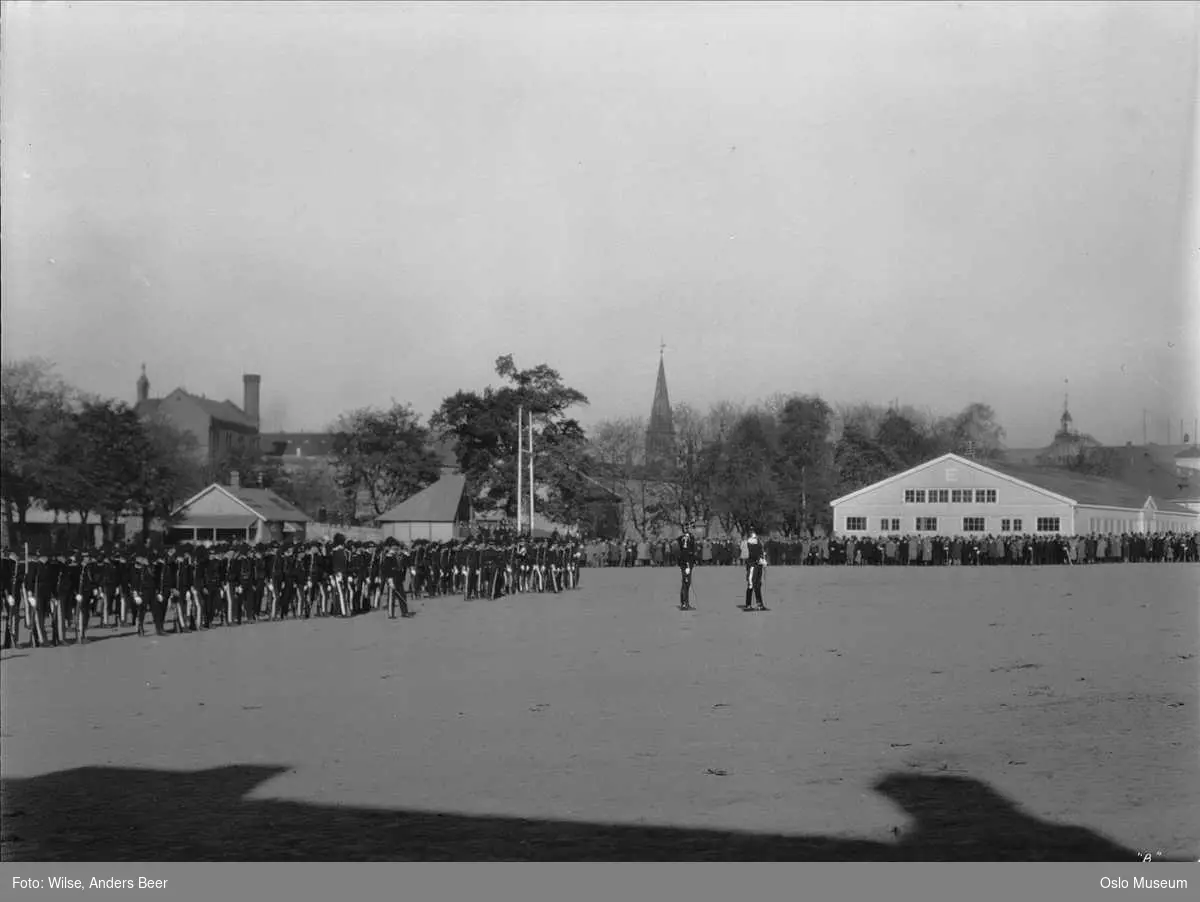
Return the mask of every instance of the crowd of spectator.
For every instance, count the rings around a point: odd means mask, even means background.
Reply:
[[[1047,534],[956,536],[917,534],[875,537],[861,536],[775,537],[765,539],[768,563],[775,566],[856,565],[894,566],[1091,564],[1125,562],[1183,563],[1200,561],[1200,532],[1158,532],[1067,536]],[[585,564],[592,567],[676,567],[676,542],[660,538],[653,541],[593,542],[584,545]],[[732,538],[698,539],[700,566],[733,566],[742,564],[744,552],[741,541]]]

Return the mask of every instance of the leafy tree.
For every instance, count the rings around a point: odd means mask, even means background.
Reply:
[[[279,495],[315,519],[340,519],[346,512],[346,492],[339,487],[335,468],[326,461],[319,460],[292,467],[281,467],[280,474],[270,487]]]
[[[60,493],[62,455],[58,449],[57,436],[70,429],[69,418],[72,409],[74,392],[54,371],[53,364],[43,359],[32,358],[4,364],[0,376],[0,493],[4,498],[3,512],[10,535],[18,542],[23,539],[28,511],[34,502]]]
[[[577,426],[564,430],[558,423],[550,422],[542,429],[535,446],[535,480],[544,487],[539,497],[537,510],[552,522],[580,527],[594,522],[607,511],[617,496],[612,488],[592,474],[598,472],[581,429]]]
[[[666,486],[671,496],[671,505],[674,510],[676,524],[681,526],[689,522],[708,524],[712,518],[711,467],[707,466],[713,455],[704,454],[716,438],[709,434],[705,418],[689,405],[679,403],[673,411],[675,431],[675,459]]]
[[[890,408],[885,405],[861,402],[853,404],[842,404],[837,406],[835,432],[838,440],[844,431],[852,428],[860,435],[867,436],[873,440],[877,437],[880,428],[887,416]]]
[[[829,504],[833,497],[833,446],[830,441],[832,410],[824,400],[817,396],[795,396],[786,400],[778,411],[779,459],[776,469],[781,497],[781,525],[786,533],[794,535],[812,531],[817,525],[827,525]]]
[[[936,455],[937,443],[934,436],[927,432],[921,423],[897,409],[889,409],[879,424],[875,438],[898,462],[900,466],[906,468],[915,466]]]
[[[568,415],[571,408],[589,403],[585,395],[563,383],[559,372],[544,364],[523,371],[517,368],[510,354],[496,359],[495,373],[507,382],[499,388],[488,387],[480,391],[459,391],[445,399],[431,419],[431,428],[442,437],[455,439],[455,452],[472,498],[485,507],[514,518],[517,510],[517,425],[519,408],[533,416],[535,474],[546,511],[575,523],[588,515],[579,502],[592,494],[582,486],[587,460],[586,435],[576,419]]]
[[[994,411],[989,405],[979,402],[972,402],[956,415],[942,419],[935,428],[938,441],[945,450],[961,454],[969,453],[980,459],[992,459],[1002,454],[1005,431],[996,420]]]
[[[334,428],[334,462],[337,484],[345,492],[366,497],[374,517],[381,515],[396,504],[436,481],[440,475],[440,462],[430,447],[430,434],[409,405],[394,403],[388,410],[366,407],[350,411],[341,416]]]
[[[220,483],[226,485],[230,482],[233,472],[238,474],[240,484],[244,486],[270,488],[283,478],[283,465],[279,459],[264,453],[261,443],[256,436],[247,435],[242,442],[233,444],[205,463],[202,468],[204,484]]]
[[[140,476],[132,500],[141,514],[141,529],[143,542],[148,538],[152,521],[156,518],[169,522],[174,513],[181,504],[213,480],[206,480],[204,469],[197,459],[198,442],[192,434],[177,429],[160,416],[141,420],[143,440],[141,447]],[[102,519],[106,540],[110,538],[111,526]]]
[[[860,424],[852,422],[845,428],[834,449],[834,465],[836,476],[836,491],[839,496],[852,492],[893,475],[901,468],[897,457],[867,433]]]
[[[197,470],[187,437],[161,422],[143,421],[129,405],[110,399],[89,398],[62,420],[53,434],[57,460],[45,499],[49,509],[76,513],[85,527],[93,513],[99,516],[106,540],[111,539],[113,523],[131,511],[142,512],[142,537],[147,539],[153,517],[167,517],[188,492],[198,488]]]
[[[726,529],[734,527],[743,532],[751,525],[763,533],[769,532],[782,523],[782,508],[776,472],[780,451],[778,428],[773,416],[767,411],[750,410],[739,417],[720,446],[721,451],[713,466],[715,479],[714,506]]]
[[[663,482],[657,479],[648,479],[643,467],[645,443],[646,422],[641,416],[602,421],[594,428],[590,444],[597,471],[621,502],[623,520],[640,538],[649,539],[656,535],[668,520],[670,511]]]
[[[45,473],[39,499],[45,508],[56,513],[72,513],[78,515],[82,524],[86,525],[91,512],[97,510],[102,498],[102,487],[94,479],[88,468],[91,452],[90,441],[86,433],[81,412],[69,409],[47,429],[45,436],[50,446],[51,462]]]

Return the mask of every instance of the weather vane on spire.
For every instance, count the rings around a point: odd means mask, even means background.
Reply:
[[[664,353],[666,348],[665,341],[664,337],[660,336],[660,358]]]

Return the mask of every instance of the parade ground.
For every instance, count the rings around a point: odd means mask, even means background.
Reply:
[[[1200,725],[1197,714],[1198,566],[1149,564],[1082,567],[778,568],[766,572],[767,612],[742,613],[742,571],[721,567],[696,572],[696,613],[679,611],[677,570],[584,569],[578,591],[467,602],[455,596],[416,601],[416,618],[391,621],[382,612],[354,618],[256,624],[159,639],[97,629],[89,646],[6,651],[3,656],[3,855],[6,860],[560,859],[1126,860],[1140,855],[1200,859]]]

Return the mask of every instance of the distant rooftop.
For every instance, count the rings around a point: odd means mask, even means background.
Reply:
[[[261,446],[264,454],[289,457],[297,456],[305,458],[330,456],[334,453],[335,435],[331,433],[314,432],[278,433],[260,433]]]
[[[191,393],[182,388],[177,388],[166,397],[141,401],[136,406],[137,411],[146,415],[152,415],[156,413],[164,400],[174,396],[187,397],[213,419],[236,426],[253,429],[257,428],[257,424],[239,407],[228,400],[219,401]]]
[[[1158,495],[1142,487],[1111,479],[1081,474],[1055,467],[1043,467],[988,461],[984,465],[1003,473],[1084,504],[1136,509],[1143,507],[1148,497],[1154,497],[1155,503],[1161,510],[1172,510],[1177,512],[1183,510],[1170,502],[1169,497]]]

